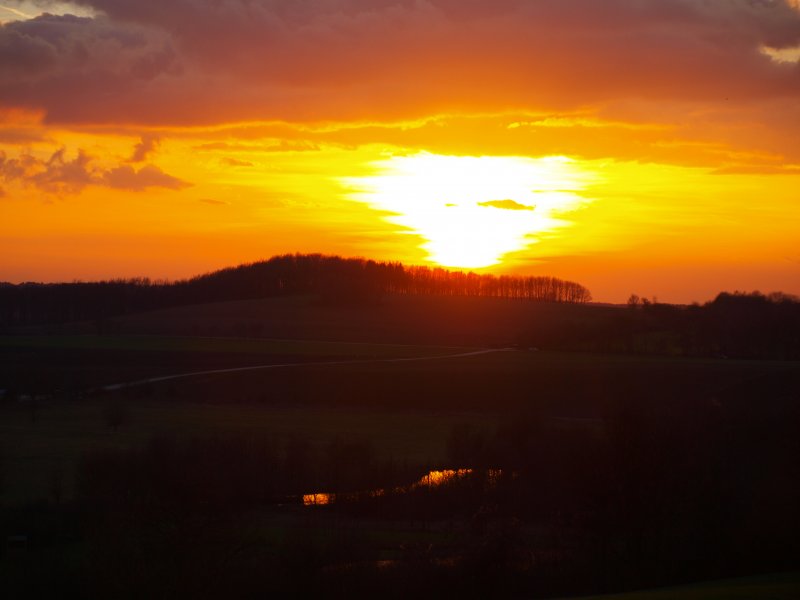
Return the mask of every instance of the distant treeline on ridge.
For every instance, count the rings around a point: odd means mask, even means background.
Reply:
[[[406,266],[398,262],[380,262],[334,256],[292,254],[273,257],[268,260],[246,264],[175,282],[134,279],[93,282],[0,284],[0,326],[72,322],[107,317],[172,306],[267,297],[312,294],[329,304],[374,304],[384,293],[498,297],[548,302],[585,303],[592,299],[589,290],[580,284],[551,277],[495,276],[420,266]]]

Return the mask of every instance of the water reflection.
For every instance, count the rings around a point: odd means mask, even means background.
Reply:
[[[460,469],[432,470],[408,486],[401,486],[391,489],[395,493],[401,493],[423,488],[432,488],[461,479],[473,474],[473,469]],[[331,504],[336,501],[337,494],[318,492],[303,495],[303,505],[308,506],[319,506]],[[496,484],[502,473],[500,469],[489,469],[486,473],[486,481],[492,485]],[[387,491],[383,488],[357,494],[342,494],[347,497],[364,496],[376,497],[385,495]]]
[[[410,486],[411,489],[416,489],[422,487],[434,487],[465,477],[473,473],[473,469],[458,469],[456,470],[433,470],[421,478]]]
[[[330,504],[333,500],[333,494],[323,493],[315,493],[311,494],[307,494],[303,495],[303,505],[308,506],[325,505]]]

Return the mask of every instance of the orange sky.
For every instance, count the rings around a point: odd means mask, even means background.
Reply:
[[[286,252],[320,252],[574,279],[588,286],[599,301],[623,301],[632,293],[675,302],[705,301],[723,289],[800,292],[800,16],[796,2],[732,0],[571,0],[532,3],[524,0],[249,0],[78,0],[67,2],[1,0],[0,33],[0,281],[65,280],[139,276],[178,278]]]

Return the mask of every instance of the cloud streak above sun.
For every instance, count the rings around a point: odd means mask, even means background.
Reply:
[[[800,8],[791,0],[577,0],[538,2],[525,0],[35,0],[0,2],[0,143],[6,228],[21,249],[52,246],[53,255],[66,255],[78,236],[101,236],[112,230],[117,241],[138,248],[146,235],[153,249],[130,273],[174,277],[288,250],[328,251],[418,262],[446,254],[451,265],[475,231],[450,239],[450,249],[432,250],[430,213],[417,199],[393,197],[390,209],[353,196],[346,182],[367,182],[379,165],[401,165],[404,157],[515,158],[536,164],[564,156],[585,179],[575,211],[556,218],[548,212],[548,194],[576,193],[530,182],[529,189],[511,196],[498,183],[470,205],[476,219],[461,219],[461,228],[476,227],[482,218],[498,220],[497,236],[517,240],[506,253],[487,251],[498,268],[558,275],[592,284],[596,297],[626,298],[625,281],[636,279],[661,285],[652,273],[666,264],[683,265],[686,281],[651,290],[664,298],[690,299],[733,281],[731,273],[745,270],[749,287],[788,288],[780,282],[800,280],[795,264],[779,259],[790,252],[789,230],[797,224],[800,162]],[[27,264],[0,265],[0,279],[20,277],[25,269],[53,278],[31,251]],[[86,260],[85,274],[116,275],[111,251],[106,266]],[[118,218],[94,209],[111,198],[120,208]],[[750,253],[725,250],[733,239],[749,240]],[[440,208],[456,224],[460,199]]]

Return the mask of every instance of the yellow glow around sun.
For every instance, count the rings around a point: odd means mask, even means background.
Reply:
[[[423,237],[429,260],[445,267],[479,268],[498,264],[505,254],[523,249],[536,241],[540,235],[568,225],[562,214],[578,207],[586,201],[577,193],[584,188],[589,178],[572,160],[562,157],[550,157],[535,159],[519,157],[463,157],[421,153],[409,156],[396,156],[372,164],[377,170],[376,175],[344,179],[351,190],[350,197],[366,203],[373,208],[391,213],[386,219]]]

